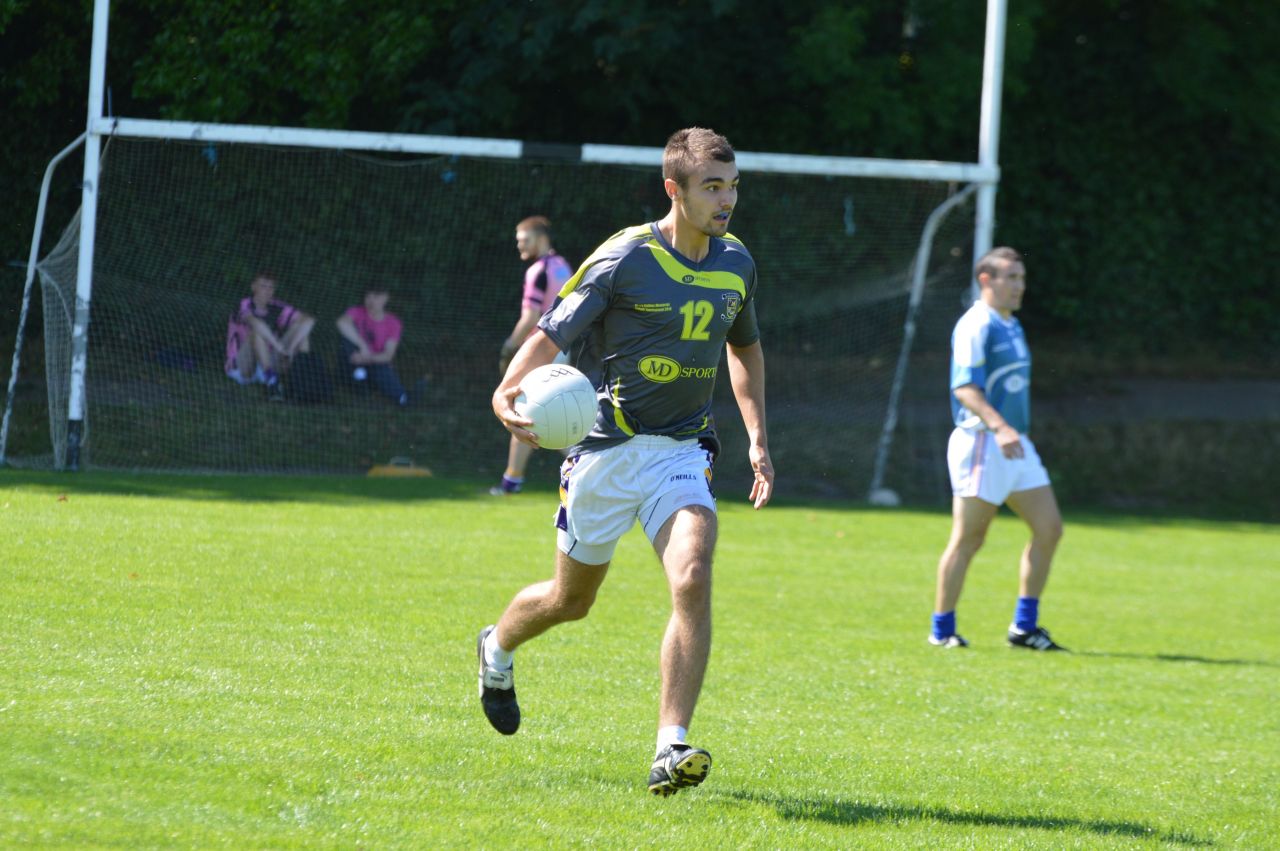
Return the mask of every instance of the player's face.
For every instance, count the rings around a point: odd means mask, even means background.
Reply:
[[[251,284],[251,291],[256,302],[264,305],[273,298],[275,290],[275,282],[269,278],[263,277],[256,277]]]
[[[541,234],[533,230],[516,230],[516,246],[522,261],[531,262],[542,255]]]
[[[722,236],[727,233],[729,222],[738,199],[739,173],[735,163],[726,163],[712,160],[703,164],[689,176],[686,188],[680,189],[677,197],[681,204],[685,218],[697,229],[708,236]]]
[[[1021,262],[1009,261],[996,274],[988,276],[988,284],[991,295],[989,303],[993,309],[1007,315],[1021,308],[1022,297],[1025,290],[1025,268]]]
[[[366,293],[364,300],[364,304],[367,311],[373,313],[380,313],[384,311],[389,298],[389,293],[385,292],[370,291]]]

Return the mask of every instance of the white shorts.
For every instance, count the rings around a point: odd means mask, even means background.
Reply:
[[[1022,458],[1010,459],[1005,457],[996,442],[994,433],[986,430],[971,431],[955,428],[949,440],[947,456],[953,494],[962,497],[976,497],[995,505],[1002,505],[1010,494],[1048,485],[1051,481],[1030,438],[1025,435],[1020,436],[1024,454]]]
[[[681,508],[700,504],[715,512],[715,499],[711,487],[711,454],[696,440],[679,440],[659,435],[638,435],[621,444],[567,458],[561,468],[561,505],[557,515],[557,543],[560,551],[585,564],[602,564],[611,560],[618,540],[639,520],[651,542],[668,519]]]

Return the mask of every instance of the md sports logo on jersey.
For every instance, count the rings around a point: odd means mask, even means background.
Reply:
[[[680,376],[681,366],[678,362],[668,357],[657,355],[650,355],[641,359],[639,363],[639,370],[642,376],[652,382],[663,384],[673,381]]]
[[[662,384],[669,383],[679,378],[712,379],[716,377],[718,367],[683,367],[680,363],[669,357],[658,355],[652,355],[641,358],[638,368],[641,375],[646,379],[653,382]]]

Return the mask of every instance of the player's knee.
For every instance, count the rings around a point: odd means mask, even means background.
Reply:
[[[689,558],[668,572],[670,588],[674,602],[682,606],[704,606],[709,602],[711,586],[711,566],[710,559],[700,558]]]
[[[1033,530],[1034,536],[1041,542],[1048,545],[1056,546],[1061,540],[1064,535],[1064,529],[1063,524],[1060,518],[1056,518],[1051,521],[1040,524]]]
[[[953,549],[966,558],[970,558],[976,554],[985,543],[986,529],[979,529],[961,530],[957,532],[953,540]]]
[[[560,595],[556,601],[556,610],[560,620],[564,622],[580,620],[588,615],[595,601],[596,595],[592,593],[574,593]]]

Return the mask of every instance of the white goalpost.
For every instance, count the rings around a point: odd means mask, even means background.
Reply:
[[[512,278],[520,273],[510,252],[510,226],[525,213],[550,212],[575,262],[608,234],[595,229],[633,223],[657,209],[648,189],[662,149],[613,145],[551,145],[508,140],[146,120],[102,115],[109,0],[96,0],[81,211],[53,253],[36,263],[45,205],[41,198],[0,441],[0,463],[22,463],[9,452],[10,421],[29,291],[38,270],[43,292],[67,300],[66,329],[45,334],[53,469],[79,470],[86,463],[108,468],[211,470],[356,470],[387,454],[422,453],[444,471],[480,473],[489,438],[463,463],[435,430],[443,418],[472,427],[464,408],[474,387],[497,378],[484,372],[493,337],[510,323]],[[738,226],[761,262],[763,280],[780,282],[762,316],[771,318],[771,418],[791,429],[802,469],[848,470],[839,486],[817,483],[814,489],[894,504],[899,495],[887,480],[904,410],[924,412],[924,392],[915,408],[908,373],[919,325],[944,326],[970,286],[972,258],[990,248],[994,218],[1005,0],[989,0],[978,163],[885,160],[739,151],[738,164],[753,185]],[[300,305],[328,323],[357,293],[359,278],[392,279],[396,302],[423,342],[405,356],[438,396],[416,419],[388,425],[363,410],[367,403],[344,396],[296,415],[246,405],[213,366],[212,330],[260,257],[310,300]],[[299,448],[278,454],[246,443],[242,433],[274,428]],[[824,445],[830,417],[857,422],[856,449]],[[871,388],[824,405],[804,394],[839,393],[834,383]],[[585,174],[608,185],[610,198],[585,197]],[[102,404],[89,462],[90,398]],[[457,245],[459,234],[478,234],[476,251]],[[157,306],[145,323],[133,315],[140,303]],[[482,408],[474,429],[491,429]]]

